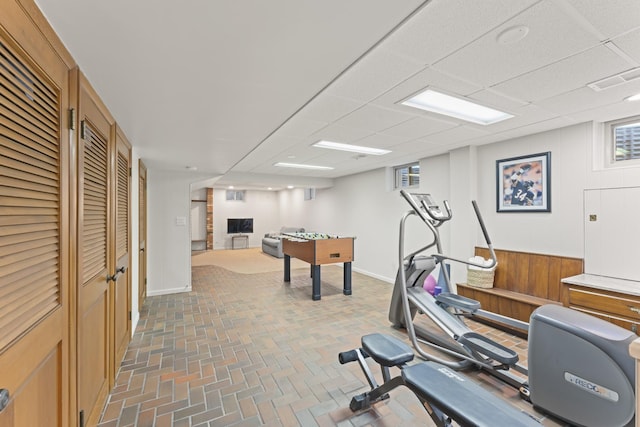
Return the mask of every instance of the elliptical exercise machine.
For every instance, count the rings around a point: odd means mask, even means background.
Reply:
[[[423,403],[438,426],[450,425],[446,414],[463,425],[495,425],[497,412],[511,413],[484,395],[478,398],[482,405],[493,408],[487,424],[479,422],[488,415],[461,397],[469,396],[458,374],[452,371],[476,367],[490,373],[519,389],[522,395],[538,409],[578,426],[609,426],[630,427],[634,424],[635,404],[635,363],[628,353],[629,344],[638,337],[631,332],[610,323],[574,310],[554,305],[542,306],[533,313],[529,324],[481,310],[479,302],[451,293],[449,274],[443,262],[450,261],[486,268],[496,264],[495,254],[476,202],[472,202],[493,262],[481,265],[443,255],[438,228],[452,217],[452,212],[446,200],[442,211],[429,194],[412,194],[402,190],[401,194],[412,208],[402,218],[400,225],[399,269],[390,304],[389,319],[394,327],[406,329],[415,351],[429,362],[408,366],[414,354],[407,354],[406,345],[394,338],[379,334],[362,337],[362,348],[339,354],[341,363],[358,361],[372,389],[353,398],[350,407],[354,410],[366,408],[373,402],[388,397],[388,391],[400,385],[408,386]],[[464,322],[464,317],[479,314],[518,329],[528,330],[528,370],[518,364],[518,355],[511,350],[471,330]],[[405,222],[412,215],[417,215],[433,234],[433,241],[420,249],[405,255]],[[444,291],[435,297],[421,287],[425,279],[439,265],[444,281]],[[366,364],[368,355],[382,368],[384,383],[378,386]],[[417,313],[426,314],[442,333],[438,333],[413,324]],[[423,344],[451,356],[454,360],[437,356],[422,349]],[[401,376],[391,379],[387,371],[390,366],[400,367]],[[510,373],[510,368],[529,377],[527,382]],[[453,380],[452,384],[432,373],[432,368]],[[525,420],[510,420],[508,425],[527,425]],[[435,246],[437,253],[429,255],[422,254]]]
[[[440,226],[452,219],[453,214],[447,201],[443,203],[443,211],[429,194],[415,194],[402,190],[401,194],[413,209],[404,214],[400,222],[399,243],[399,265],[403,267],[398,270],[389,309],[389,320],[395,328],[406,328],[411,342],[419,356],[427,360],[432,360],[456,370],[463,370],[474,366],[482,369],[515,387],[520,389],[522,381],[508,371],[512,369],[526,375],[528,370],[518,364],[519,357],[516,352],[482,335],[473,332],[464,322],[464,316],[478,316],[490,319],[520,331],[528,331],[528,325],[524,322],[482,310],[479,302],[456,294],[451,289],[448,266],[444,261],[452,261],[481,268],[493,268],[498,262],[476,202],[471,202],[481,227],[491,258],[489,264],[480,264],[443,255],[439,231]],[[407,220],[414,215],[418,216],[431,232],[433,240],[425,246],[405,255],[405,240]],[[440,270],[442,293],[435,296],[424,290],[422,286],[426,277],[439,266]],[[425,314],[438,326],[438,331],[433,331],[413,322],[418,312]],[[423,346],[434,348],[455,358],[441,358],[425,350]],[[436,250],[436,254],[424,255],[432,247]],[[526,389],[520,391],[526,394]]]

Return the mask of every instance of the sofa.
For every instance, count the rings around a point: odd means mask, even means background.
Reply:
[[[275,233],[267,233],[262,239],[262,251],[265,253],[278,258],[283,258],[284,255],[282,249],[282,233],[290,233],[303,232],[306,230],[301,227],[282,227],[279,232]]]

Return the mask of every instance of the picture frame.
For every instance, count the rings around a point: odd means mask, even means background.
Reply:
[[[551,212],[551,152],[540,153],[498,160],[496,162],[496,184],[497,188],[496,195],[497,212]]]

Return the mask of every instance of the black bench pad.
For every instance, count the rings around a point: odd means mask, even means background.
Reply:
[[[502,426],[517,427],[541,427],[541,424],[529,415],[497,397],[473,382],[444,366],[433,362],[425,362],[403,368],[402,376],[407,386],[418,396],[433,405],[463,426],[490,427]]]
[[[408,345],[390,336],[376,333],[363,336],[361,339],[362,347],[371,358],[380,365],[388,367],[400,366],[414,359],[413,350]]]

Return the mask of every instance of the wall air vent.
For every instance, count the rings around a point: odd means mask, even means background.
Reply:
[[[588,84],[587,86],[593,90],[598,92],[640,78],[640,67],[638,67],[613,76]]]

